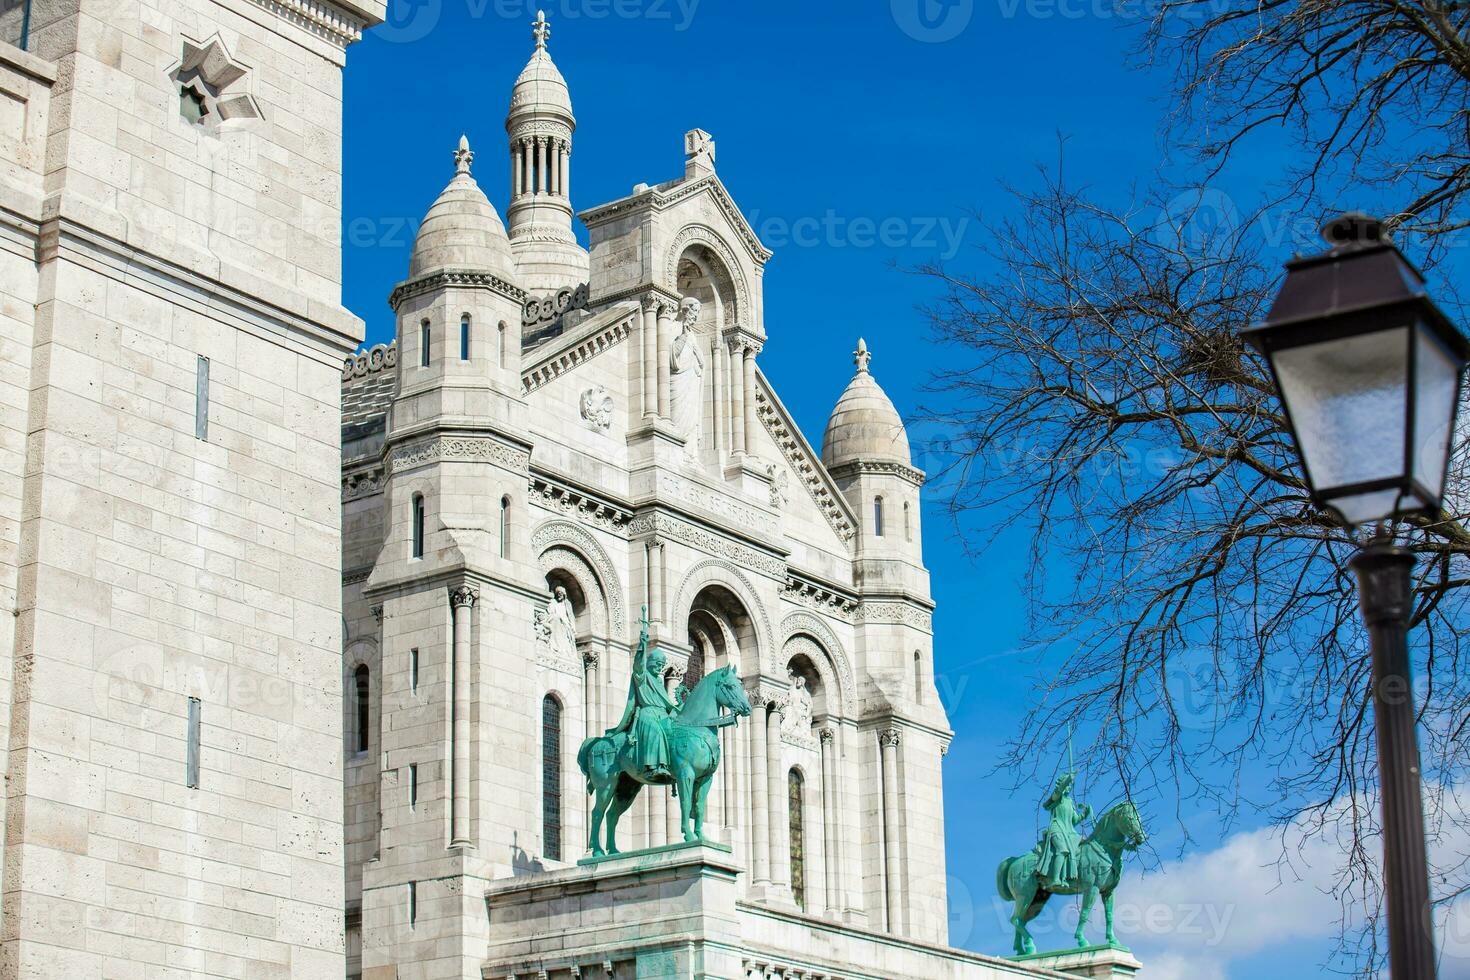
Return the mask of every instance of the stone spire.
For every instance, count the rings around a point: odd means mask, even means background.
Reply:
[[[466,135],[462,134],[457,148],[454,154],[454,160],[456,167],[456,175],[471,176],[471,166],[474,155],[470,148]]]
[[[511,160],[511,194],[507,214],[510,239],[516,256],[520,285],[534,293],[553,291],[564,286],[575,286],[587,281],[588,255],[577,243],[572,228],[573,209],[570,198],[570,159],[575,121],[567,83],[546,49],[551,31],[543,10],[538,12],[533,27],[534,52],[514,84],[506,122]]]

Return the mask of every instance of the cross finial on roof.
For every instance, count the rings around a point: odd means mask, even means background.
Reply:
[[[546,47],[546,42],[550,35],[550,29],[545,17],[544,10],[538,10],[536,20],[533,27],[533,36],[536,42],[536,48],[543,51]]]
[[[859,338],[857,348],[853,354],[858,373],[868,373],[870,360],[872,355],[868,350],[864,338]]]
[[[471,150],[466,135],[461,135],[458,146],[454,154],[454,158],[457,174],[469,175],[474,154]]]

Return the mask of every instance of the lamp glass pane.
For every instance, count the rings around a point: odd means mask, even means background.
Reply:
[[[1451,429],[1456,409],[1455,400],[1460,366],[1457,360],[1421,326],[1416,331],[1416,369],[1414,399],[1413,468],[1414,476],[1434,497],[1431,505],[1437,505],[1443,494],[1443,483]]]
[[[1407,398],[1408,327],[1401,327],[1277,351],[1273,357],[1282,395],[1296,432],[1310,480],[1318,494],[1329,494],[1335,488],[1371,481],[1403,478]]]
[[[1401,494],[1398,488],[1334,497],[1330,502],[1331,506],[1339,512],[1349,525],[1361,525],[1382,519],[1393,514],[1396,509],[1413,509],[1416,505],[1412,499],[1400,499]]]

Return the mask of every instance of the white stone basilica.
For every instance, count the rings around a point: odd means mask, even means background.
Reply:
[[[473,150],[461,139],[447,185],[424,217],[406,279],[391,290],[397,340],[348,358],[343,368],[342,473],[347,974],[370,980],[421,978],[946,978],[1052,974],[948,948],[942,764],[951,733],[933,683],[932,609],[919,529],[922,473],[912,466],[905,429],[857,341],[855,374],[834,408],[819,453],[797,427],[756,362],[767,337],[761,283],[769,256],[716,173],[714,140],[700,129],[685,134],[683,174],[579,213],[591,245],[583,250],[573,233],[570,164],[575,123],[568,85],[547,51],[548,25],[537,19],[534,53],[512,88],[507,119],[511,182],[505,221],[475,180]],[[723,735],[723,761],[709,800],[712,835],[730,848],[691,846],[585,864],[589,798],[575,759],[581,740],[616,723],[628,692],[631,658],[646,605],[654,643],[669,654],[669,688],[733,664],[755,712]],[[624,852],[678,843],[678,803],[656,788],[643,792],[619,829]]]

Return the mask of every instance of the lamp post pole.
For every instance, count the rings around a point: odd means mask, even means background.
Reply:
[[[1384,866],[1384,886],[1390,966],[1392,980],[1433,980],[1435,967],[1416,729],[1416,714],[1410,675],[1408,631],[1412,610],[1411,572],[1415,561],[1410,552],[1395,545],[1388,535],[1379,534],[1359,551],[1350,564],[1358,577],[1361,611],[1369,635],[1372,660],[1375,724],[1379,760]]]

